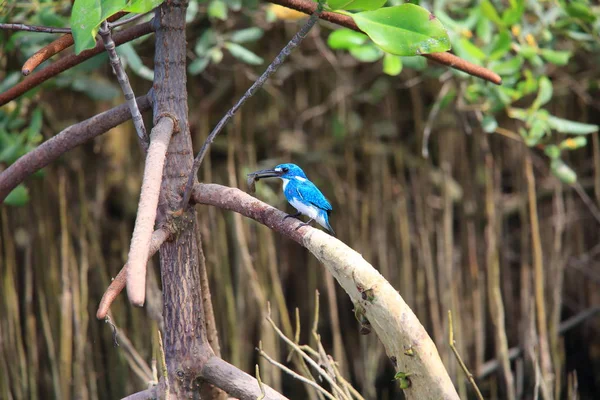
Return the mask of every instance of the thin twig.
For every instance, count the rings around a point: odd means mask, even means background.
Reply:
[[[238,101],[223,117],[208,136],[201,149],[195,158],[192,168],[179,209],[182,212],[189,202],[199,168],[208,149],[208,148],[215,138],[234,115],[237,111],[258,89],[262,87],[272,74],[275,73],[289,55],[302,41],[317,21],[323,10],[323,0],[319,0],[314,12],[304,26],[294,36],[286,46],[281,51],[260,77],[259,77]]]
[[[145,300],[146,268],[153,229],[155,222],[166,154],[176,123],[171,117],[165,116],[158,121],[156,126],[152,129],[151,140],[147,155],[137,215],[128,256],[128,263],[126,283],[128,297],[132,304],[142,306]]]
[[[489,81],[498,85],[502,83],[501,77],[492,71],[463,59],[449,52],[444,52],[422,55],[422,56],[428,59],[447,66],[464,72],[470,75]],[[316,8],[315,2],[308,0],[267,0],[270,2],[308,14],[312,14]],[[360,32],[362,32],[351,17],[333,12],[323,12],[320,17],[325,20],[348,28]]]
[[[0,30],[12,30],[32,32],[47,33],[52,33],[50,34],[59,33],[71,33],[71,28],[63,28],[43,26],[39,26],[29,25],[17,23],[0,23]]]
[[[0,173],[0,203],[2,203],[6,196],[19,184],[36,171],[46,166],[57,159],[63,154],[93,138],[106,132],[131,118],[130,112],[126,105],[120,105],[67,128],[24,155]],[[136,98],[140,111],[148,111],[152,105],[152,92]]]
[[[260,346],[257,350],[260,356],[266,359],[270,363],[283,371],[292,377],[314,388],[320,392],[328,398],[332,400],[336,400],[336,398],[316,383],[299,374],[273,359],[267,354],[266,354]]]
[[[133,123],[135,127],[138,138],[145,154],[148,150],[149,140],[143,120],[142,116],[138,108],[135,100],[135,96],[127,75],[124,69],[120,59],[116,51],[116,47],[112,37],[108,22],[104,21],[101,25],[99,32],[106,50],[109,56],[110,63],[120,85],[131,113]]]
[[[86,50],[77,55],[73,54],[62,58],[44,69],[29,76],[5,92],[0,94],[0,106],[2,106],[30,90],[38,86],[42,83],[66,70],[79,64],[104,51],[105,51],[103,43],[100,40],[93,49]],[[155,29],[151,21],[131,27],[118,33],[113,36],[114,41],[117,46],[135,39],[141,36],[151,33]]]
[[[434,121],[436,119],[437,115],[440,110],[442,102],[452,86],[451,81],[446,81],[443,85],[431,110],[429,114],[427,122],[423,132],[422,147],[422,155],[425,159],[429,157],[429,152],[428,147],[429,139]]]
[[[164,349],[164,345],[162,335],[160,329],[158,331],[159,345],[162,373],[165,384],[165,400],[169,400],[170,387],[169,382],[168,372],[166,362],[166,358]]]
[[[350,400],[343,391],[324,369],[322,368],[296,344],[285,335],[277,326],[270,316],[270,305],[271,304],[267,303],[269,311],[266,319],[271,325],[275,331],[289,346],[294,347],[297,352],[304,358],[307,363],[311,365],[314,369],[318,371],[321,376],[337,391],[342,399],[346,400]]]
[[[109,28],[112,29],[117,27],[122,26],[135,21],[149,14],[154,12],[154,9],[146,13],[140,14],[135,14],[129,17],[122,20],[119,20],[115,22],[108,21],[109,23]]]
[[[264,386],[260,377],[260,373],[259,366],[257,363],[255,366],[255,372],[256,376],[259,386],[261,393],[261,395],[256,399],[258,400],[262,400],[264,399],[266,395],[265,391]]]
[[[483,400],[484,399],[476,383],[472,374],[467,367],[461,357],[455,345],[453,328],[452,315],[451,311],[448,310],[449,339],[449,343],[450,347],[454,354],[460,366],[464,372],[475,391],[478,399]]]

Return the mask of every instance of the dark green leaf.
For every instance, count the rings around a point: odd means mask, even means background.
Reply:
[[[77,55],[82,51],[91,48],[95,46],[95,37],[99,25],[101,21],[102,10],[101,7],[101,0],[75,0],[72,10],[70,21],[70,23],[75,44],[75,51]]]
[[[592,12],[590,6],[577,2],[570,2],[565,8],[568,15],[574,18],[579,19],[585,22],[590,23],[594,22],[596,20],[596,16]]]
[[[423,57],[417,56],[408,56],[404,57],[401,57],[403,67],[416,70],[419,71],[423,70],[427,68],[427,59]]]
[[[480,9],[482,14],[491,21],[497,25],[503,27],[504,23],[500,17],[492,3],[488,0],[483,0],[480,4]]]
[[[491,47],[488,58],[491,60],[497,60],[501,58],[509,52],[511,48],[512,39],[510,34],[508,30],[504,30],[497,34]]]
[[[252,27],[250,28],[244,29],[233,32],[230,37],[230,41],[237,43],[244,43],[251,42],[255,41],[259,39],[263,36],[263,30],[257,27]]]
[[[447,32],[437,18],[428,11],[421,7],[409,3],[397,6],[381,8],[374,11],[369,11],[353,14],[352,17],[361,30],[365,32],[377,45],[385,51],[396,55],[409,56],[448,51],[451,47]]]
[[[515,56],[505,61],[491,63],[489,66],[490,69],[498,74],[503,76],[512,75],[520,71],[523,64],[523,58],[519,56]]]
[[[502,20],[505,26],[511,26],[521,21],[521,19],[525,10],[525,0],[517,0],[512,2],[511,7],[504,12],[502,16]]]
[[[12,190],[4,200],[4,204],[12,206],[22,206],[26,204],[29,200],[29,195],[28,190],[22,183]]]
[[[347,28],[342,28],[334,31],[329,35],[328,40],[328,44],[330,48],[335,49],[343,49],[348,50],[354,47],[364,45],[368,40],[368,36],[362,33],[351,30]]]
[[[559,147],[555,145],[547,145],[549,146],[545,146],[544,151],[547,156],[552,159],[556,159],[560,157],[561,153],[561,151]]]
[[[235,43],[227,42],[224,47],[236,58],[248,64],[255,65],[260,65],[264,62],[262,58],[258,56],[254,53],[247,49]]]
[[[383,72],[391,76],[396,76],[400,74],[402,70],[402,62],[400,56],[393,55],[386,52],[383,59]]]
[[[382,7],[386,2],[386,0],[327,0],[327,3],[332,10],[363,10],[367,11],[370,10],[374,10]]]

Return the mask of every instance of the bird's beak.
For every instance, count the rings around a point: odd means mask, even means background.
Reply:
[[[249,174],[248,175],[249,178],[252,177],[256,180],[266,178],[276,177],[280,177],[282,175],[282,171],[277,171],[273,169],[266,169],[264,170],[256,171],[256,172]]]

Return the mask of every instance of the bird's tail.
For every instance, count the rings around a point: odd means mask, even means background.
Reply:
[[[336,235],[334,231],[329,222],[327,214],[324,219],[325,221],[325,226],[327,230],[331,233],[331,235],[335,237]]]

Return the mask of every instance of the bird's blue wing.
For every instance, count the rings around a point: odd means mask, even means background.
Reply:
[[[307,181],[297,182],[296,186],[296,190],[299,196],[305,201],[321,209],[326,211],[328,213],[332,211],[332,207],[330,203],[316,186],[310,181],[306,180]]]

